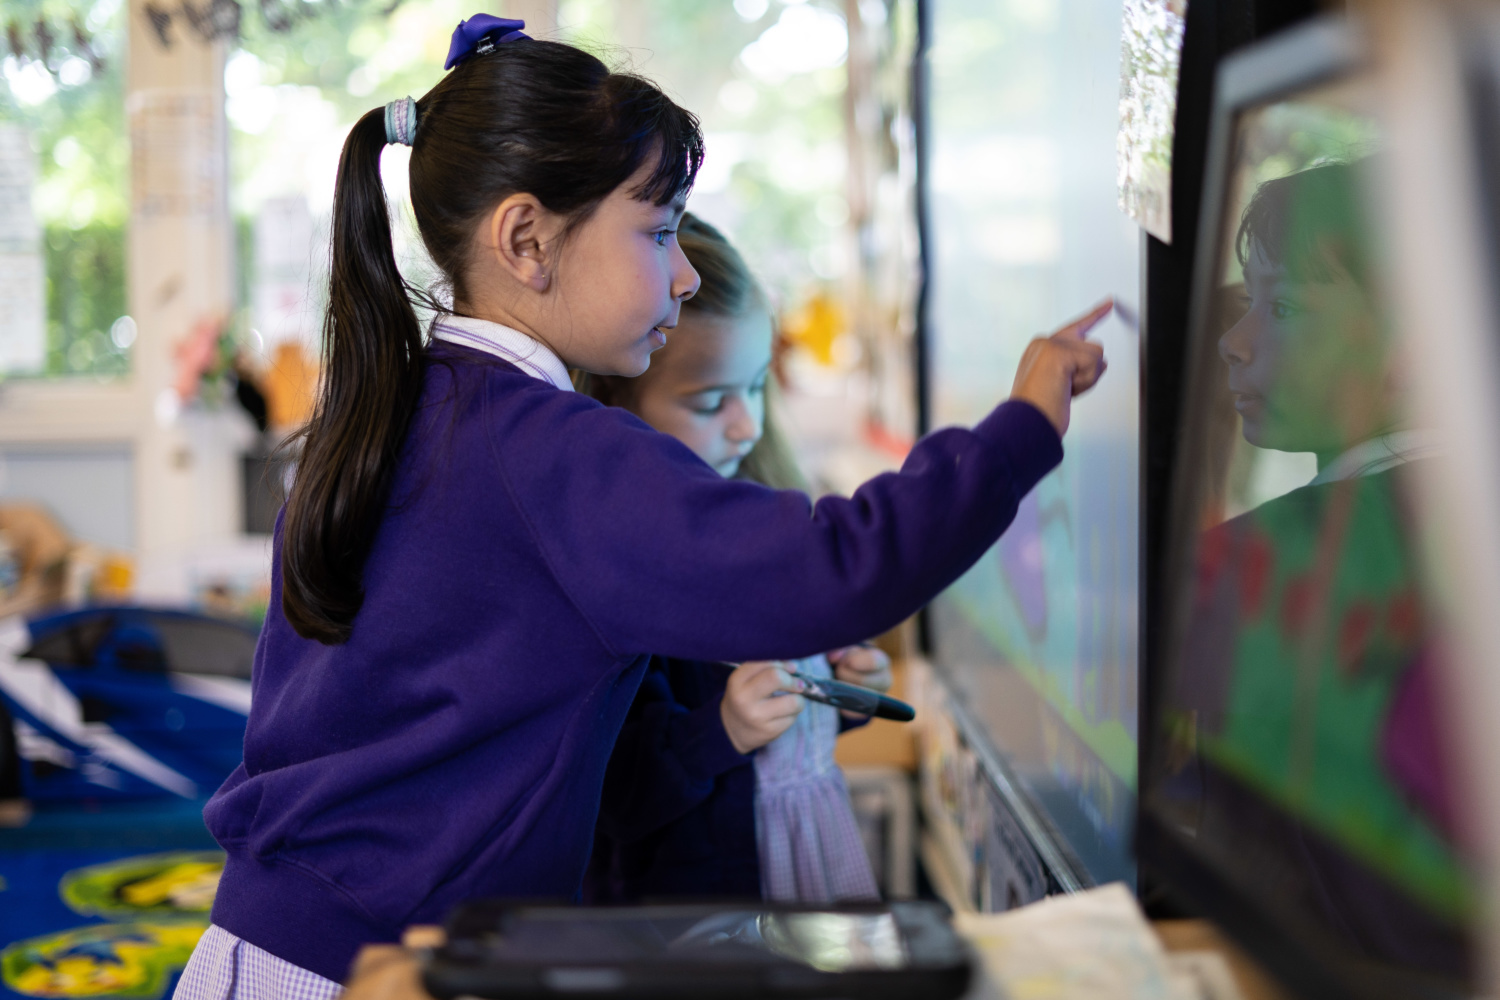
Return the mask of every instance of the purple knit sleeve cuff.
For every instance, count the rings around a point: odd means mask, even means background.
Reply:
[[[723,725],[719,700],[712,699],[688,713],[679,731],[682,737],[677,749],[683,769],[694,781],[709,781],[726,771],[749,762],[750,756],[739,753],[734,747]]]
[[[1060,463],[1063,457],[1062,440],[1050,420],[1036,407],[1024,401],[1010,400],[999,405],[973,429],[973,433],[988,444],[998,448],[1005,455],[1015,483],[1017,497],[1023,496]]]
[[[871,716],[861,716],[852,718],[840,712],[840,734],[866,726],[871,720]]]

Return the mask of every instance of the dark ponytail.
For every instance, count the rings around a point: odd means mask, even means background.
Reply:
[[[698,121],[642,77],[612,72],[594,56],[563,44],[529,40],[498,45],[493,53],[464,60],[420,101],[410,168],[411,201],[422,240],[461,304],[466,300],[467,271],[476,224],[504,198],[519,191],[533,194],[549,210],[581,223],[599,202],[654,159],[655,167],[631,196],[663,205],[689,189],[703,156]],[[350,132],[341,157],[334,203],[329,307],[324,326],[323,381],[285,513],[282,552],[282,612],[299,635],[333,645],[347,640],[363,599],[363,566],[388,501],[392,474],[422,387],[422,333],[393,254],[388,206],[379,174],[379,159],[386,142],[383,108],[365,114]]]
[[[323,378],[316,409],[308,427],[296,479],[285,509],[283,545],[283,612],[298,634],[327,643],[345,642],[363,598],[362,565],[388,494],[392,467],[421,387],[421,330],[394,258],[389,211],[378,164],[386,139],[383,108],[366,113],[350,132],[340,159],[332,218],[330,295],[323,336]]]

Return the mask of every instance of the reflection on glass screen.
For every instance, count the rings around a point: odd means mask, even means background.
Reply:
[[[795,962],[826,972],[902,969],[911,961],[897,918],[892,912],[770,912],[752,909],[720,911],[705,915],[701,906],[658,906],[638,909],[540,909],[526,912],[522,918],[507,920],[500,931],[484,938],[486,954],[492,961],[594,965],[648,960],[662,955],[693,963],[759,965]]]
[[[826,912],[772,913],[730,911],[701,919],[673,939],[665,949],[680,956],[712,961],[731,959],[744,960],[778,958],[804,964],[825,972],[903,968],[909,959],[896,919],[891,913],[858,914]]]
[[[1463,980],[1468,965],[1464,933],[1475,903],[1458,836],[1437,711],[1440,645],[1417,547],[1423,528],[1413,489],[1443,446],[1409,411],[1402,345],[1392,321],[1380,229],[1368,205],[1381,154],[1381,130],[1365,109],[1366,87],[1354,81],[1255,109],[1239,117],[1224,214],[1214,304],[1191,422],[1197,436],[1193,571],[1168,698],[1164,807],[1201,849],[1259,899],[1297,917],[1357,956]]]
[[[895,918],[889,913],[862,915],[827,913],[765,914],[761,919],[761,930],[768,947],[775,953],[826,972],[840,972],[861,969],[894,969],[904,967],[906,956]]]

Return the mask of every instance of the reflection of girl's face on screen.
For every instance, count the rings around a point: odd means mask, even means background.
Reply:
[[[1229,366],[1228,381],[1247,441],[1257,447],[1290,452],[1314,452],[1324,461],[1359,443],[1390,429],[1390,389],[1385,348],[1375,310],[1366,293],[1342,266],[1325,267],[1316,279],[1298,279],[1255,246],[1246,258],[1242,317],[1219,339],[1219,353]]]

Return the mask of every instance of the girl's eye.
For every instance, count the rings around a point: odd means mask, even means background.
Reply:
[[[725,396],[720,396],[711,400],[700,400],[690,406],[691,411],[702,416],[711,416],[720,412],[724,408]]]
[[[749,392],[753,395],[763,395],[766,390],[766,384],[765,380],[762,380],[752,385],[751,384]]]
[[[1272,315],[1278,320],[1285,320],[1295,315],[1301,311],[1291,300],[1283,298],[1279,298],[1274,300],[1271,306]]]
[[[667,229],[658,231],[653,234],[653,238],[658,246],[666,247],[669,237],[675,234],[676,230]]]

